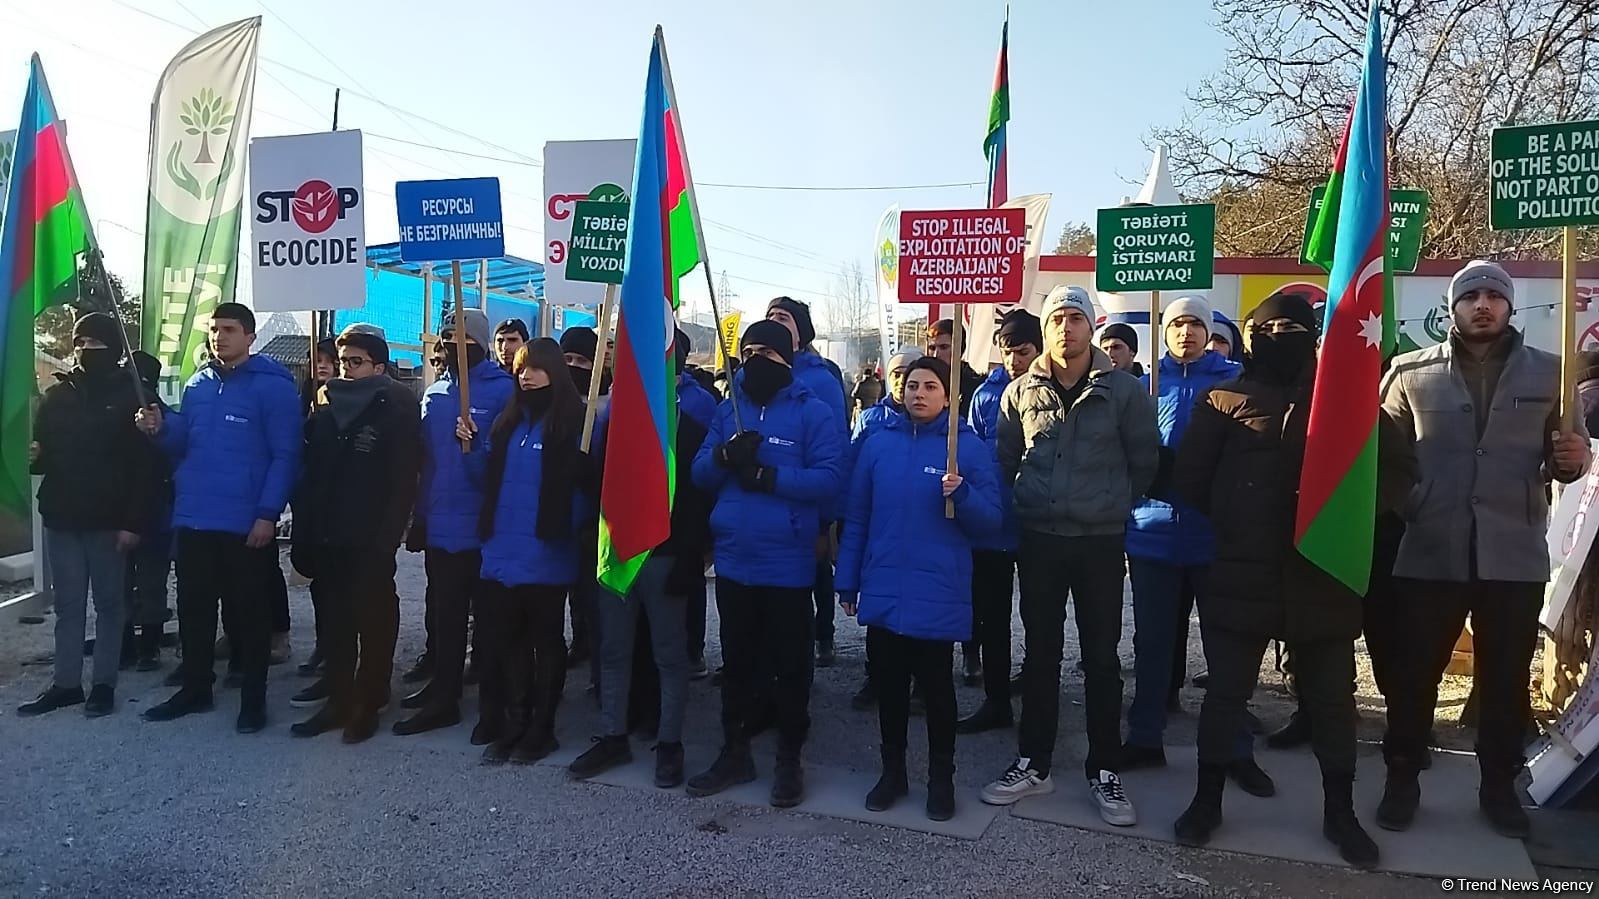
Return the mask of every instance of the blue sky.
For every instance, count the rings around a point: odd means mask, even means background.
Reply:
[[[296,133],[327,128],[334,83],[344,87],[340,126],[365,130],[368,240],[393,239],[392,181],[492,174],[503,179],[510,253],[542,259],[541,170],[533,165],[547,140],[634,137],[652,28],[664,25],[694,174],[699,181],[767,185],[854,186],[982,181],[981,145],[1004,4],[998,0],[822,0],[799,4],[751,0],[657,0],[377,2],[366,0],[62,0],[0,0],[0,129],[12,127],[31,51],[41,52],[110,267],[136,281],[141,267],[149,103],[160,68],[194,33],[236,18],[264,15],[253,135]],[[1010,192],[1054,194],[1049,231],[1118,201],[1144,175],[1150,127],[1179,121],[1185,110],[1184,90],[1221,64],[1224,50],[1203,0],[1018,0],[1012,5]],[[704,186],[698,190],[714,272],[727,271],[740,308],[754,311],[779,292],[814,301],[826,293],[846,259],[869,263],[875,225],[885,207],[942,208],[982,205],[982,187],[875,191],[773,191]],[[686,294],[703,305],[703,278],[696,275]]]

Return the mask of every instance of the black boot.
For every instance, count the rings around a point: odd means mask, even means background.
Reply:
[[[147,672],[160,670],[159,652],[162,628],[158,625],[146,625],[141,627],[136,642],[136,657],[135,670],[142,672]]]
[[[598,736],[590,748],[576,758],[569,766],[569,773],[574,779],[584,780],[633,761],[628,735]]]
[[[928,818],[935,821],[946,821],[951,819],[955,812],[954,759],[952,754],[935,753],[930,756],[928,783],[928,794],[925,811]]]
[[[506,730],[504,713],[500,710],[486,707],[481,710],[479,720],[471,732],[470,743],[474,746],[483,746],[495,743]]]
[[[1174,824],[1174,833],[1179,843],[1186,846],[1197,847],[1207,844],[1213,832],[1222,823],[1222,799],[1227,777],[1227,765],[1200,763],[1196,794],[1190,805]]]
[[[774,781],[770,794],[770,804],[777,808],[792,808],[803,802],[804,792],[803,770],[798,752],[788,755],[780,751],[774,770]]]
[[[1479,789],[1479,806],[1494,831],[1504,837],[1521,840],[1529,836],[1530,822],[1515,790],[1513,777],[1500,773],[1484,772]]]
[[[1234,761],[1228,768],[1228,773],[1231,780],[1247,793],[1256,797],[1267,798],[1275,795],[1275,783],[1268,773],[1263,770],[1253,758],[1245,758]]]
[[[851,698],[851,707],[857,710],[869,710],[877,705],[877,693],[875,685],[869,675],[860,688]]]
[[[115,708],[114,689],[111,685],[98,684],[92,686],[84,706],[85,717],[93,718],[102,717],[111,713]]]
[[[674,789],[684,783],[684,751],[682,742],[661,742],[655,746],[656,759],[654,781],[656,787],[663,789]]]
[[[709,769],[689,779],[686,786],[687,795],[695,797],[705,797],[717,794],[733,786],[753,782],[757,777],[748,742],[740,740],[727,742]]]
[[[908,795],[908,779],[904,748],[883,746],[881,750],[882,773],[878,781],[865,797],[865,806],[867,810],[877,812],[886,811],[894,805],[897,799]]]
[[[496,739],[487,745],[484,750],[481,758],[482,764],[493,765],[503,764],[508,761],[513,751],[520,740],[525,730],[525,726],[518,722],[510,722]]]
[[[1014,725],[1014,717],[1009,702],[997,703],[986,700],[973,714],[956,722],[955,730],[957,734],[973,734],[993,730],[1009,728]]]
[[[1384,792],[1376,813],[1376,819],[1379,826],[1389,831],[1403,831],[1409,829],[1419,805],[1420,789],[1416,769],[1408,766],[1401,767],[1389,764]]]
[[[33,716],[47,713],[61,708],[84,703],[85,697],[81,687],[62,688],[52,685],[45,690],[35,699],[20,706],[17,713],[21,717]]]
[[[1311,739],[1311,727],[1309,717],[1297,709],[1286,724],[1266,737],[1267,746],[1274,749],[1285,749],[1294,748],[1309,743]]]
[[[523,735],[511,752],[509,759],[513,764],[527,765],[536,763],[560,748],[550,725],[536,722]]]
[[[1353,774],[1344,772],[1323,772],[1324,798],[1324,836],[1339,848],[1341,857],[1352,866],[1364,870],[1374,869],[1379,861],[1379,849],[1361,826],[1355,814],[1352,799]]]
[[[1121,747],[1121,755],[1118,771],[1123,772],[1135,770],[1153,768],[1162,768],[1166,766],[1167,762],[1163,746],[1142,746],[1128,742]]]

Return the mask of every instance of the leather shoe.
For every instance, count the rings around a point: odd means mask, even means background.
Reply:
[[[1253,758],[1236,760],[1228,766],[1228,777],[1248,794],[1262,798],[1274,796],[1276,792],[1275,784],[1269,774],[1263,770]]]
[[[458,704],[452,703],[446,706],[431,706],[423,709],[410,717],[396,722],[391,729],[396,736],[408,736],[458,725],[461,719]]]
[[[1014,716],[1008,702],[1002,705],[985,701],[973,714],[956,722],[955,728],[956,734],[973,734],[993,730],[1011,728],[1014,723]]]

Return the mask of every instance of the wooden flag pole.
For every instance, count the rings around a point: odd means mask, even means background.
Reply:
[[[733,378],[735,365],[730,353],[724,353],[724,370],[729,398],[734,399],[731,405],[736,432],[740,433],[744,430]],[[709,263],[702,258],[702,262],[715,324],[716,339],[721,340],[720,330],[722,322]],[[698,217],[695,216],[695,225],[697,232],[699,227]],[[704,245],[701,238],[700,245]]]
[[[471,422],[469,391],[469,365],[467,347],[467,334],[465,325],[463,287],[460,260],[451,260],[451,280],[454,305],[454,316],[453,339],[456,345],[457,363],[457,375],[460,413],[460,418],[464,421]],[[461,444],[463,455],[471,451],[471,440],[462,440]]]
[[[1576,350],[1575,312],[1577,297],[1577,230],[1576,226],[1566,225],[1563,230],[1561,329],[1562,352],[1561,357],[1561,407],[1563,427],[1569,432],[1574,432],[1581,407],[1576,401],[1576,386],[1577,366],[1575,356]]]
[[[599,310],[598,327],[598,339],[593,373],[590,379],[583,429],[581,435],[580,450],[585,453],[589,453],[599,397],[600,386],[604,369],[609,341],[610,322],[616,289],[614,284],[607,283],[604,288],[603,300]]]
[[[1150,391],[1152,396],[1159,398],[1159,364],[1164,337],[1161,322],[1160,291],[1151,291],[1149,310],[1149,335],[1151,364],[1149,370]]]
[[[948,474],[958,474],[957,448],[958,444],[963,345],[963,307],[958,304],[952,306],[952,315],[950,395],[947,441],[947,459],[946,470]],[[956,517],[953,499],[945,499],[945,518],[952,520]]]

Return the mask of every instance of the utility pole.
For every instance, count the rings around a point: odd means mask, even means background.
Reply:
[[[731,288],[728,275],[725,269],[721,272],[718,284],[718,296],[723,299],[729,301],[741,295]],[[720,327],[720,322],[713,321],[711,324],[713,331],[719,331]]]

